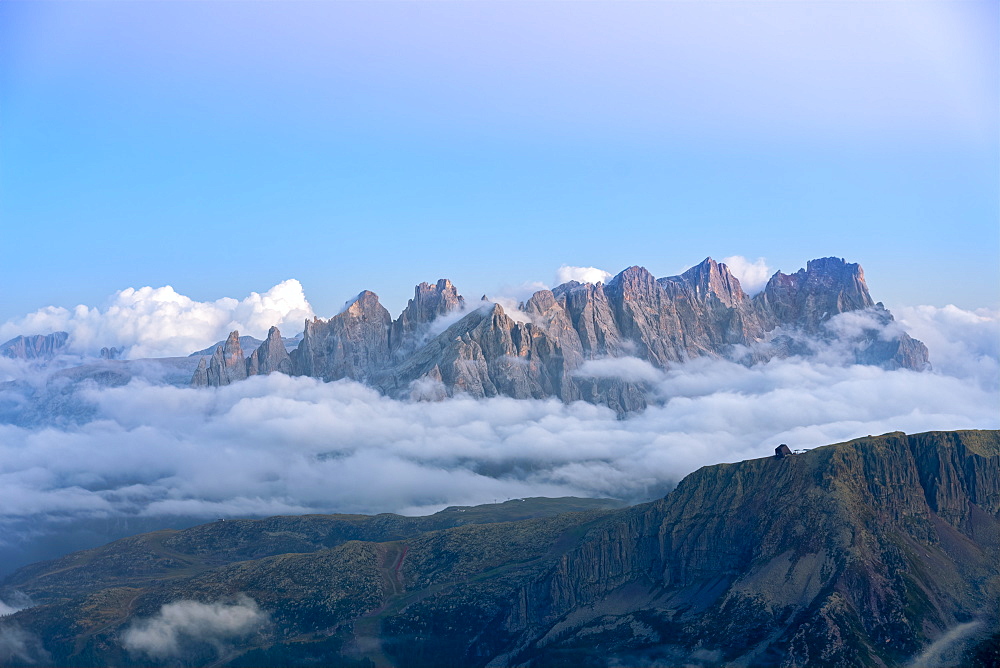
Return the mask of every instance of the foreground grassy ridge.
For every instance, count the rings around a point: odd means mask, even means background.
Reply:
[[[944,630],[998,608],[1000,591],[1000,431],[903,434],[899,432],[832,445],[782,459],[766,458],[699,469],[662,500],[629,508],[602,509],[606,502],[532,499],[472,508],[453,508],[425,518],[342,516],[308,516],[218,522],[187,530],[148,533],[19,571],[7,581],[42,604],[7,618],[46,639],[46,649],[64,665],[148,665],[150,657],[129,655],[121,646],[121,633],[135,620],[154,616],[163,604],[179,600],[226,601],[241,593],[251,597],[269,614],[270,624],[224,651],[203,643],[163,662],[172,664],[291,665],[318,664],[424,666],[453,665],[601,665],[623,663],[864,666],[904,664]],[[983,617],[985,638],[996,620]]]

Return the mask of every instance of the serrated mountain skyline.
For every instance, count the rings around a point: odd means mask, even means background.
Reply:
[[[277,328],[272,328],[266,341],[246,359],[237,332],[200,363],[192,379],[193,386],[218,386],[276,371],[331,381],[347,378],[370,385],[390,396],[435,400],[460,393],[475,397],[558,398],[566,402],[580,400],[606,405],[623,414],[644,408],[651,399],[648,384],[629,375],[590,368],[587,363],[610,359],[633,358],[659,370],[700,357],[728,358],[750,364],[778,357],[816,354],[816,341],[847,346],[848,362],[921,371],[929,368],[928,348],[895,325],[891,314],[871,297],[860,265],[837,258],[815,259],[794,274],[775,273],[761,292],[751,298],[725,264],[709,258],[684,273],[658,279],[640,266],[629,267],[605,283],[568,282],[549,290],[540,290],[511,311],[483,296],[482,305],[471,309],[449,279],[420,284],[401,315],[394,321],[375,293],[364,290],[333,318],[307,320],[300,344],[288,353]],[[855,320],[845,327],[834,318],[851,313]]]

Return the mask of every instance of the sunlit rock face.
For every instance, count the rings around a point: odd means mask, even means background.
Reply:
[[[465,394],[475,397],[556,398],[566,401],[582,400],[607,405],[621,414],[642,409],[655,398],[654,378],[649,373],[640,378],[606,363],[598,375],[586,362],[631,357],[646,363],[655,372],[698,357],[730,358],[751,364],[792,355],[835,354],[840,363],[923,370],[929,367],[927,347],[900,330],[889,312],[871,299],[861,267],[833,257],[814,260],[794,274],[775,273],[762,292],[750,298],[726,265],[709,258],[680,275],[657,279],[643,267],[631,266],[604,284],[565,283],[551,290],[540,290],[513,312],[488,301],[472,311],[448,279],[416,286],[413,298],[394,321],[373,292],[364,291],[333,318],[307,320],[302,341],[286,360],[276,328],[246,364],[240,364],[239,337],[231,337],[193,377],[192,385],[225,385],[243,376],[280,372],[332,381],[344,378],[362,381],[394,397],[433,398]]]

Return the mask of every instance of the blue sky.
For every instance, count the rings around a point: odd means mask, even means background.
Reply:
[[[563,263],[617,270],[639,263],[661,277],[711,256],[765,257],[772,268],[794,272],[810,258],[833,255],[862,263],[875,297],[891,304],[956,304],[962,308],[1000,307],[1000,65],[997,2],[402,2],[0,2],[0,279],[7,288],[0,306],[0,323],[46,305],[102,304],[117,289],[169,285],[199,301],[263,291],[287,278],[298,278],[318,315],[332,315],[343,301],[365,287],[376,291],[395,316],[417,282],[448,276],[469,297],[527,281],[549,282]]]

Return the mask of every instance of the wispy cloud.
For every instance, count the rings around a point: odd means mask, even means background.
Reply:
[[[255,601],[244,595],[232,603],[217,602],[208,604],[190,600],[178,601],[163,605],[158,613],[152,617],[139,620],[122,633],[122,644],[128,651],[155,659],[174,659],[207,646],[211,647],[217,654],[221,654],[228,643],[250,634],[264,627],[269,621],[269,615],[260,609]]]
[[[0,662],[4,665],[47,665],[51,655],[45,650],[41,640],[37,635],[26,630],[18,624],[2,624],[0,628]]]

